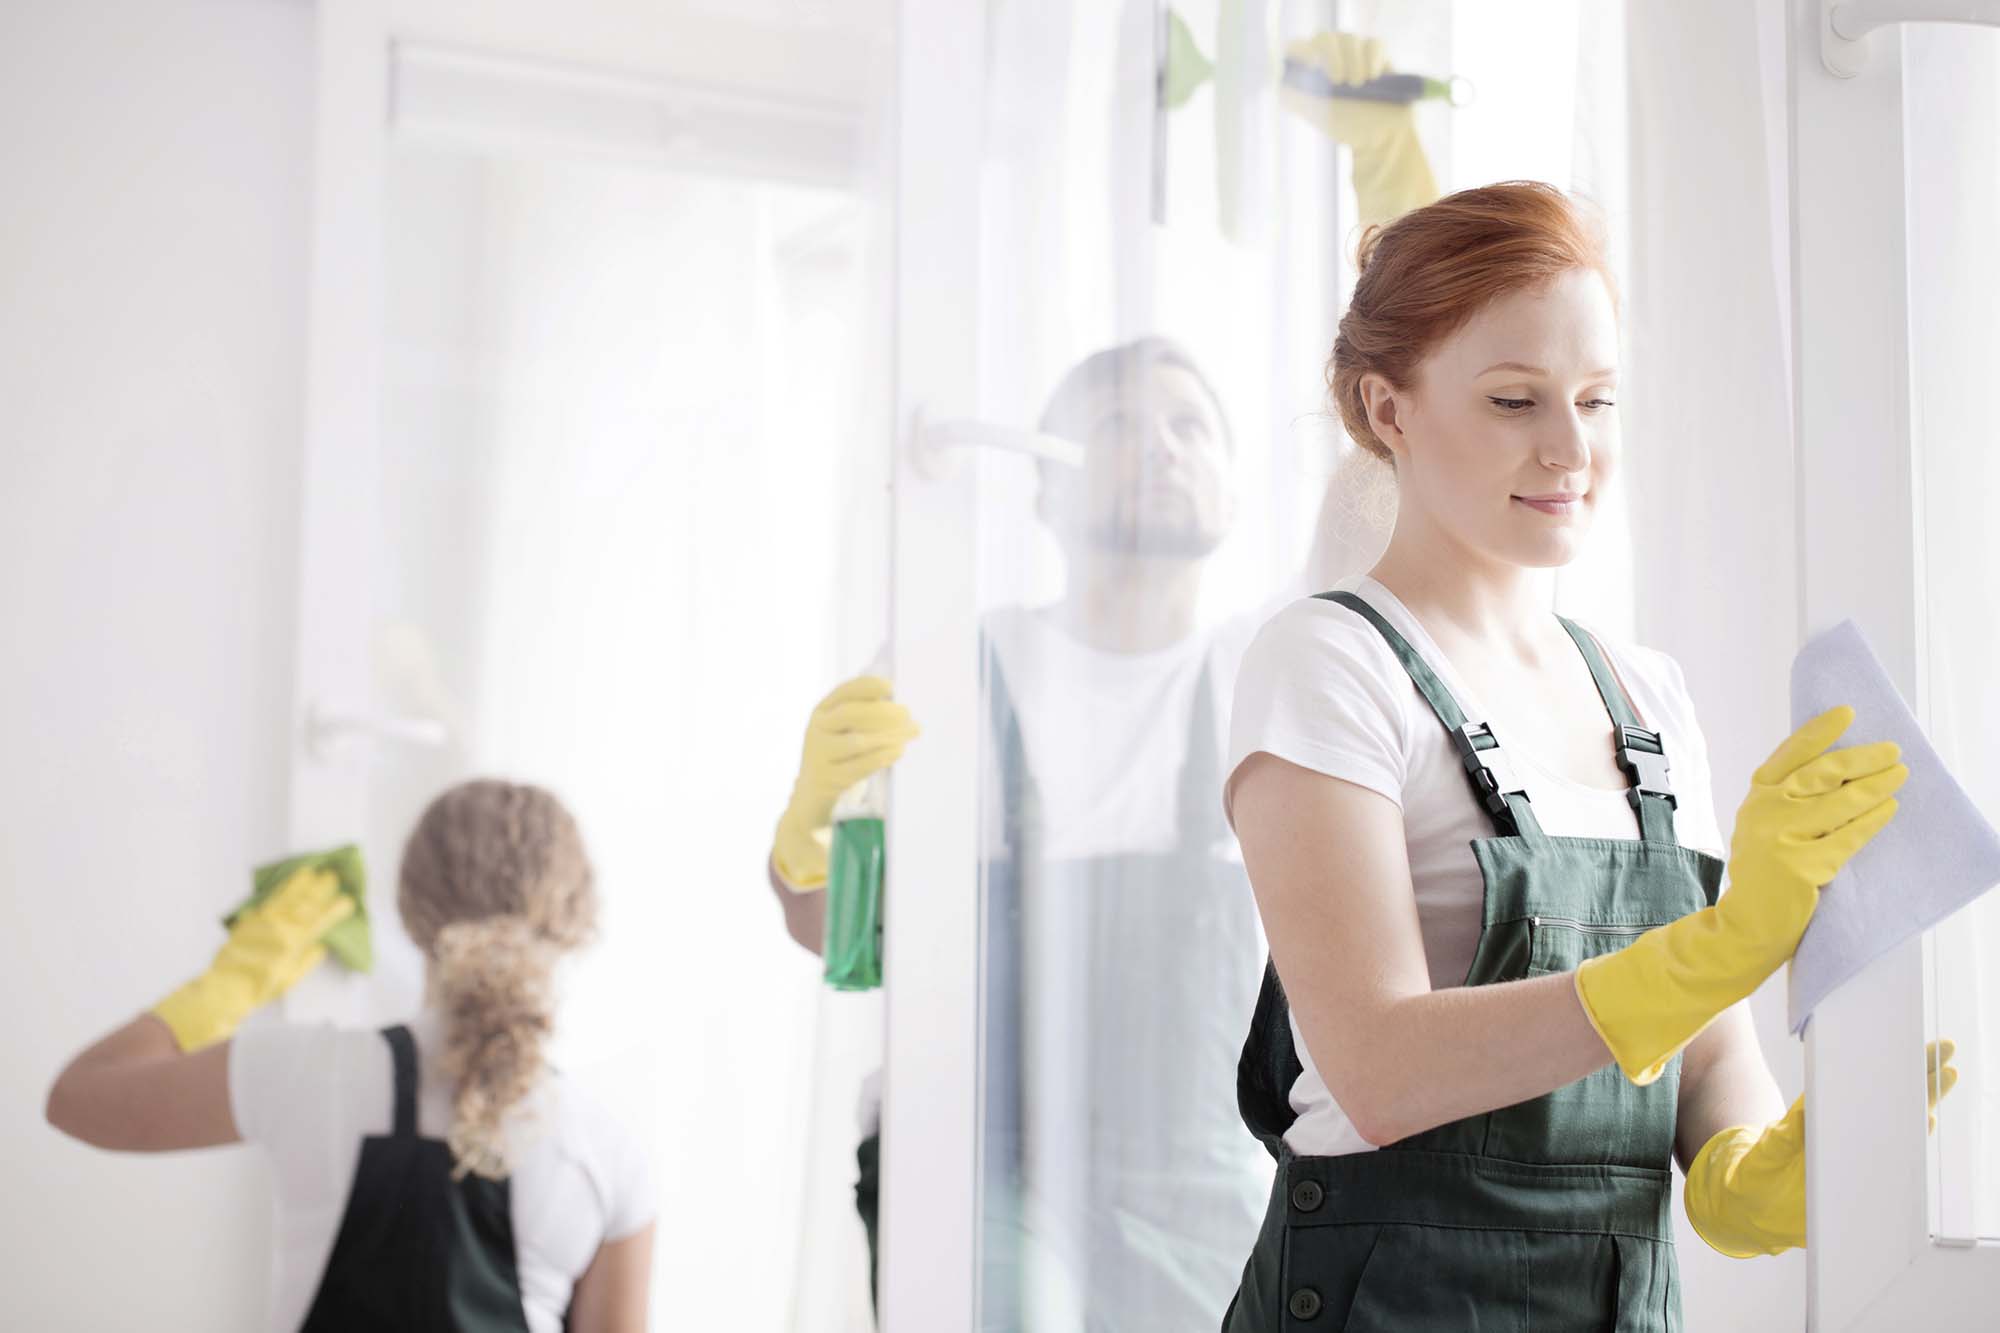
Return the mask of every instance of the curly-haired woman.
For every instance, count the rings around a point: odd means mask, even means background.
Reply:
[[[272,1329],[631,1331],[645,1328],[654,1206],[644,1149],[546,1066],[543,1049],[553,1026],[552,970],[558,958],[592,938],[598,910],[592,872],[576,822],[552,794],[530,786],[475,780],[447,790],[423,813],[404,850],[398,904],[407,932],[427,958],[427,1006],[408,1023],[377,1032],[280,1023],[233,1035],[247,1013],[281,994],[324,958],[320,937],[353,909],[326,871],[301,870],[237,923],[209,970],[69,1062],[50,1092],[47,1117],[58,1129],[99,1147],[148,1153],[254,1141],[271,1155],[275,1196]]]

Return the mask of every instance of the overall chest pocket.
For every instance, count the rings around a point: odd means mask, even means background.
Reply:
[[[1587,959],[1612,953],[1624,948],[1653,926],[1640,924],[1598,924],[1555,915],[1537,915],[1527,919],[1529,954],[1526,975],[1531,976],[1571,971]]]

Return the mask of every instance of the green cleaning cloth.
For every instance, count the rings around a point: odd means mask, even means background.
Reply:
[[[353,914],[334,926],[322,939],[329,953],[353,971],[365,973],[372,971],[373,949],[366,904],[366,871],[359,847],[351,844],[322,852],[302,854],[258,867],[253,873],[253,893],[224,919],[224,927],[232,927],[243,914],[263,902],[292,874],[304,866],[332,870],[339,882],[339,890],[356,904]]]

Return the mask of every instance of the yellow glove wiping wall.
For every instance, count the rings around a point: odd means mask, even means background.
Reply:
[[[1717,904],[1639,936],[1627,949],[1586,961],[1576,972],[1576,990],[1590,1021],[1627,1077],[1642,1086],[1657,1079],[1670,1060],[1719,1014],[1748,995],[1792,954],[1817,904],[1819,891],[1895,814],[1893,795],[1909,776],[1897,745],[1886,741],[1829,751],[1853,720],[1852,708],[1834,708],[1798,728],[1753,775],[1751,790],[1737,813],[1729,864],[1730,887]]]
[[[228,1038],[250,1012],[282,994],[327,957],[321,938],[356,909],[352,900],[341,895],[338,877],[329,870],[304,867],[295,872],[265,902],[242,913],[207,971],[166,996],[152,1011],[165,1021],[183,1051],[194,1051]]]

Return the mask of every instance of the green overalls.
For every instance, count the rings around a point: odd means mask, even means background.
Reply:
[[[1648,1087],[1634,1087],[1613,1064],[1548,1095],[1434,1128],[1376,1151],[1333,1157],[1297,1157],[1281,1138],[1295,1118],[1287,1097],[1302,1068],[1292,1042],[1287,1004],[1274,968],[1268,968],[1237,1078],[1243,1119],[1279,1161],[1266,1216],[1223,1333],[1318,1333],[1322,1330],[1604,1330],[1645,1333],[1681,1328],[1670,1204],[1679,1061]],[[1638,840],[1547,836],[1488,725],[1468,722],[1447,689],[1399,633],[1358,596],[1321,594],[1367,618],[1382,634],[1453,739],[1498,836],[1470,842],[1484,881],[1483,927],[1465,985],[1483,985],[1572,970],[1584,959],[1621,948],[1639,933],[1711,904],[1720,885],[1722,862],[1676,842],[1666,754],[1661,736],[1638,726],[1637,715],[1587,632],[1566,619],[1562,623],[1583,654],[1614,723],[1613,740],[1643,835]]]

